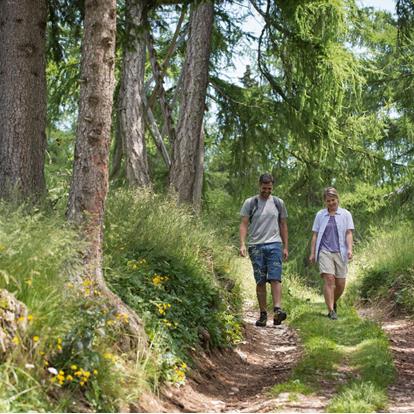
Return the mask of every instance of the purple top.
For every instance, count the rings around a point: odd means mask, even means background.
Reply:
[[[336,223],[335,216],[330,216],[324,232],[321,241],[320,246],[320,250],[323,250],[331,252],[340,252],[340,248],[339,241],[338,231]]]

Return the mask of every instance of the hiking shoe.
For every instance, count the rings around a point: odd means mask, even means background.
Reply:
[[[274,325],[279,325],[286,319],[287,315],[283,310],[279,308],[275,308],[274,313],[275,311],[274,318],[274,322],[273,320]]]
[[[328,313],[328,318],[332,320],[337,320],[338,318],[336,312],[333,310]]]
[[[266,326],[267,322],[267,312],[263,311],[261,313],[260,311],[260,316],[258,320],[256,321],[255,325],[258,326],[262,327]]]

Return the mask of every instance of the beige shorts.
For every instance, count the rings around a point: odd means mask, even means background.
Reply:
[[[318,259],[320,271],[321,274],[328,274],[333,275],[337,278],[345,278],[347,274],[348,269],[347,268],[347,264],[343,260],[340,253],[335,253],[329,252],[322,250],[319,254],[319,259]]]

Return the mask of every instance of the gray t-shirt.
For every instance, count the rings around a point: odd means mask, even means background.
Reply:
[[[265,243],[282,242],[279,229],[278,217],[279,213],[272,196],[270,196],[265,200],[258,196],[258,207],[249,225],[248,234],[248,245],[253,245]],[[250,217],[250,206],[253,206],[253,196],[245,201],[240,211],[240,215]],[[281,218],[283,219],[288,217],[287,211],[283,200],[279,199],[281,206]]]

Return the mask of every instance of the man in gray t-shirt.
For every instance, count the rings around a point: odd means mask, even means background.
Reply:
[[[245,200],[240,213],[241,217],[240,232],[240,254],[245,257],[248,251],[253,268],[256,285],[256,290],[260,311],[260,317],[256,322],[256,326],[266,326],[267,321],[266,282],[270,283],[274,310],[274,325],[280,325],[287,315],[281,308],[282,259],[287,260],[288,256],[288,240],[287,211],[283,201],[279,198],[271,195],[274,181],[272,175],[266,173],[261,175],[259,179],[260,194]],[[246,239],[248,235],[248,248],[246,248]]]

